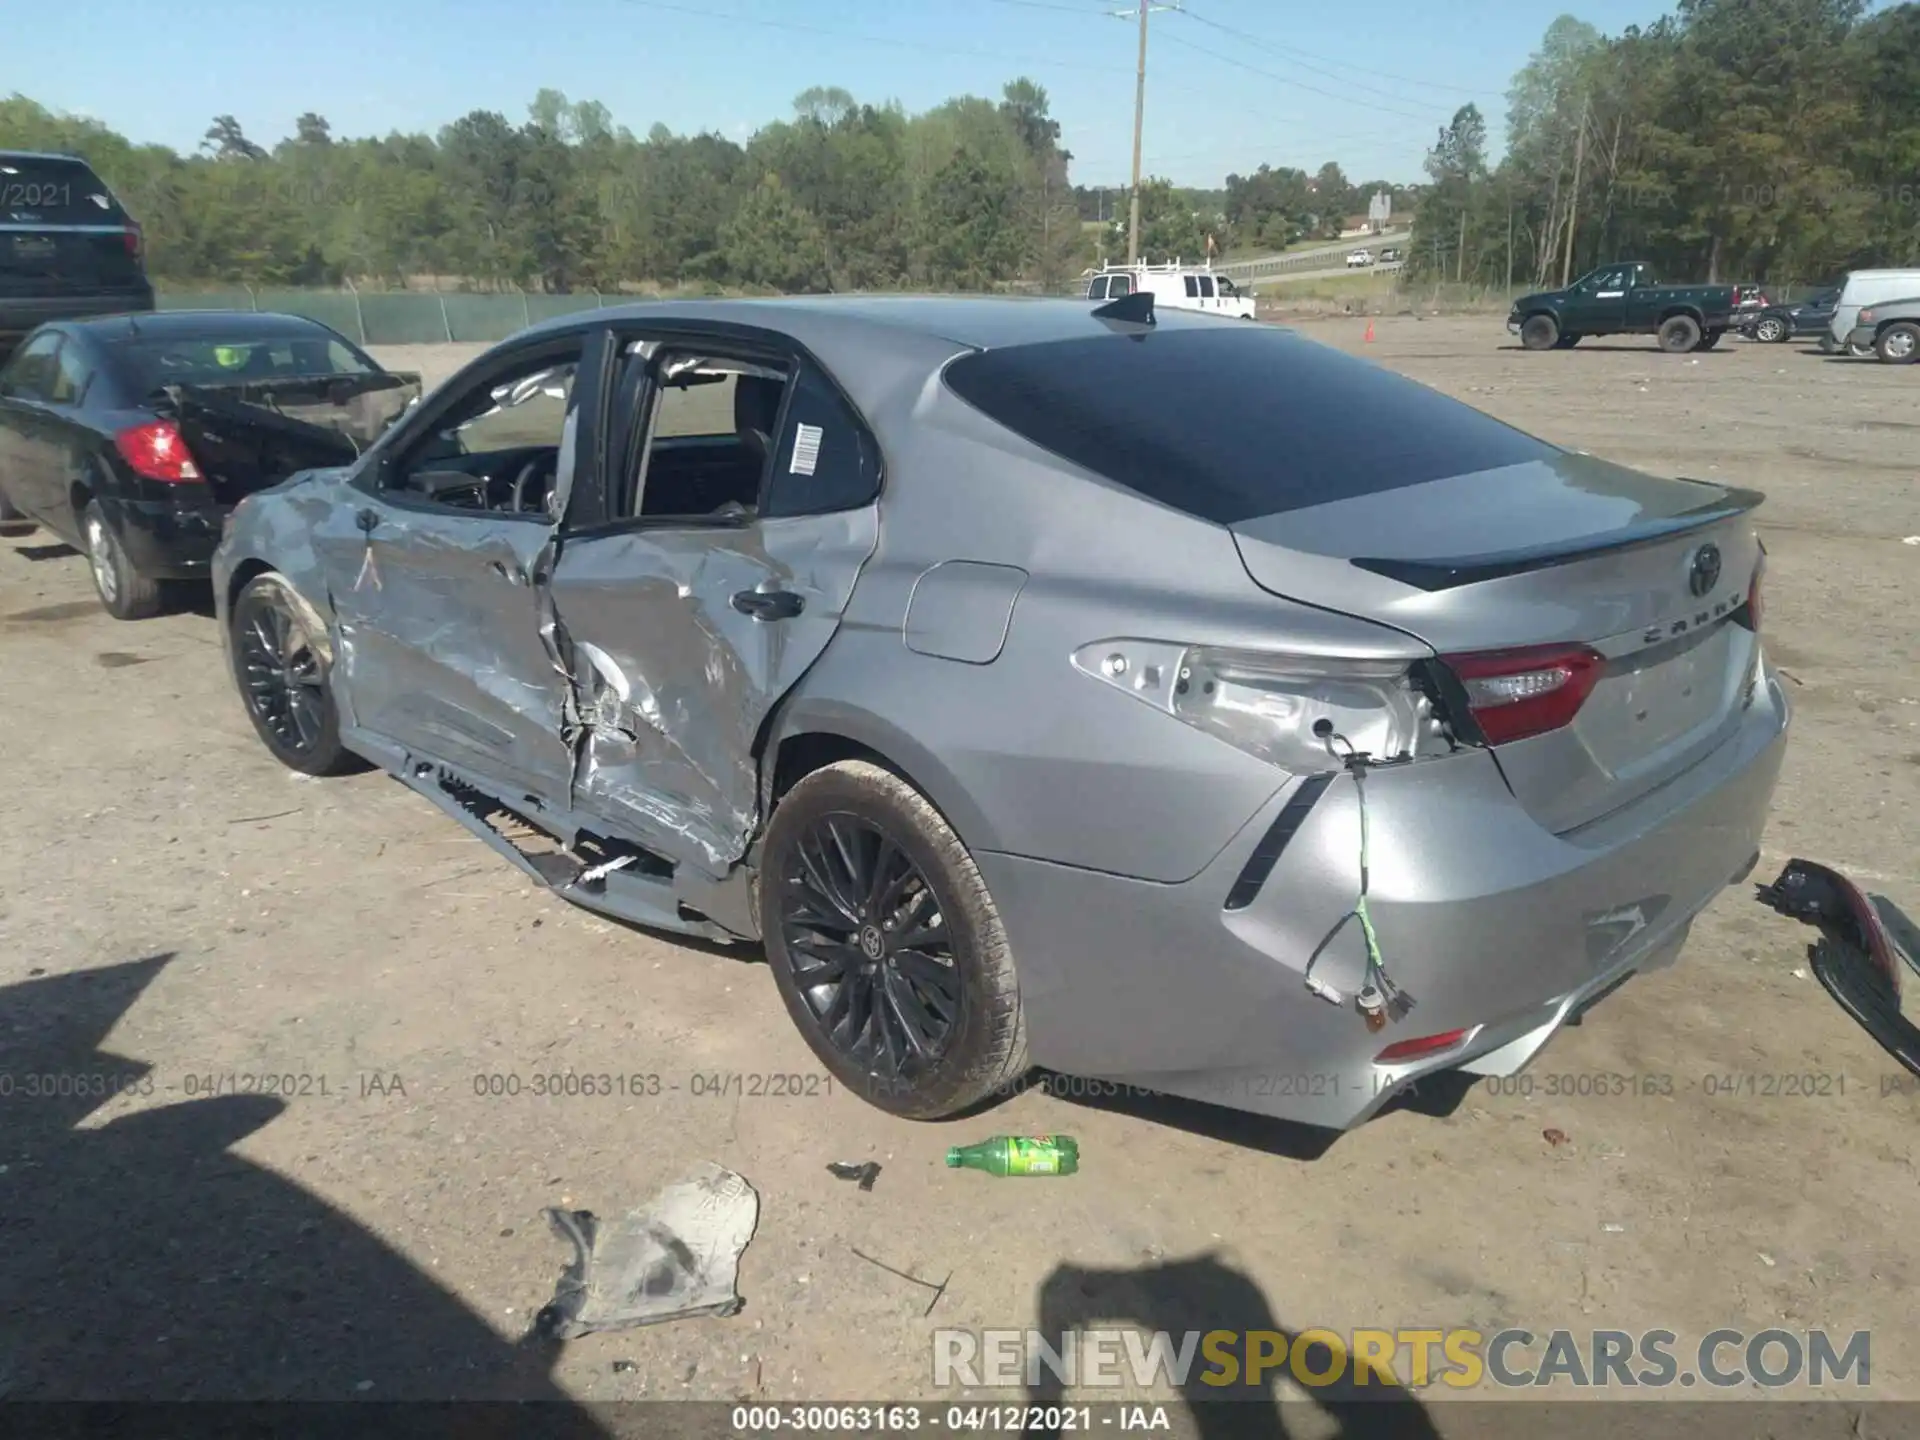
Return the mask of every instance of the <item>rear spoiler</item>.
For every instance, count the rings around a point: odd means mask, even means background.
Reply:
[[[1547,545],[1447,559],[1395,559],[1353,558],[1352,565],[1425,591],[1434,592],[1546,569],[1575,560],[1652,546],[1750,512],[1766,499],[1763,491],[1725,487],[1714,501],[1679,514],[1643,521],[1597,536],[1576,538]]]

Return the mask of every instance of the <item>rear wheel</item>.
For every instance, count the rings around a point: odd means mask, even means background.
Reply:
[[[1559,324],[1549,315],[1535,315],[1529,317],[1522,325],[1520,334],[1523,346],[1528,350],[1541,351],[1555,348],[1560,337]]]
[[[1789,337],[1789,327],[1782,318],[1774,316],[1765,316],[1754,327],[1754,338],[1764,343],[1784,343]]]
[[[1583,337],[1577,333],[1560,335],[1555,344],[1555,349],[1570,349],[1576,346]]]
[[[1721,330],[1715,330],[1706,333],[1695,348],[1702,351],[1711,350],[1716,347],[1725,332]]]
[[[1658,333],[1658,342],[1661,349],[1668,353],[1685,353],[1694,349],[1699,345],[1702,337],[1701,327],[1694,319],[1685,315],[1674,315],[1661,322]]]
[[[1903,364],[1912,363],[1920,353],[1920,326],[1906,322],[1898,322],[1887,327],[1877,336],[1874,348],[1881,360],[1886,363]]]
[[[329,682],[327,663],[316,646],[289,585],[280,575],[269,572],[251,579],[235,600],[230,617],[230,650],[236,681],[254,729],[271,753],[291,770],[315,776],[337,775],[364,768],[364,764],[340,743],[339,716]]]
[[[874,763],[844,760],[804,777],[781,799],[769,823],[759,871],[757,900],[763,941],[783,1001],[802,1036],[831,1073],[878,1108],[909,1118],[934,1120],[967,1110],[1028,1068],[1023,1017],[1008,940],[987,887],[966,848],[936,809],[904,779]]]
[[[1870,343],[1864,344],[1855,344],[1849,343],[1846,347],[1846,353],[1851,357],[1861,359],[1873,358],[1876,353],[1874,345]]]
[[[164,593],[159,582],[136,571],[97,500],[88,503],[82,514],[82,533],[92,578],[103,607],[115,618],[125,620],[149,619],[161,611]]]

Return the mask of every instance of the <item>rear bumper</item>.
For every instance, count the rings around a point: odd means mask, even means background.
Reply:
[[[154,294],[150,285],[112,291],[40,297],[0,297],[0,341],[11,343],[40,325],[51,321],[72,320],[109,314],[150,312],[155,308]]]
[[[202,580],[209,578],[212,556],[221,538],[227,507],[210,502],[197,505],[178,499],[155,500],[102,496],[99,501],[135,569],[153,579]]]
[[[1357,898],[1359,833],[1354,781],[1338,776],[1300,821],[1251,903],[1230,911],[1225,900],[1299,786],[1280,792],[1200,876],[1179,885],[1154,884],[1001,854],[977,855],[1018,960],[1033,1060],[1055,1070],[1340,1130],[1363,1123],[1409,1083],[1443,1069],[1506,1076],[1527,1065],[1560,1027],[1630,975],[1673,962],[1697,913],[1752,869],[1790,727],[1787,698],[1769,675],[1734,735],[1694,767],[1619,813],[1562,837],[1546,832],[1517,805],[1490,756],[1477,751],[1403,770],[1376,771],[1366,782],[1372,849],[1370,910],[1387,972],[1414,1008],[1375,1034],[1350,1000],[1363,980],[1365,952],[1357,924],[1336,929]],[[1376,1064],[1388,1044],[1464,1030],[1455,1047],[1414,1063]],[[1305,967],[1318,950],[1312,973],[1344,997],[1332,1005],[1306,988]]]
[[[1872,347],[1878,337],[1874,326],[1868,325],[1856,325],[1849,333],[1845,342],[1848,347]]]

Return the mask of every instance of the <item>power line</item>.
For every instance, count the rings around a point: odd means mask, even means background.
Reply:
[[[1364,104],[1370,109],[1428,123],[1435,123],[1432,113],[1421,114],[1397,109],[1370,101],[1360,101],[1353,96],[1325,90],[1275,73],[1187,41],[1176,35],[1167,35],[1165,39],[1202,54],[1253,73],[1274,82],[1347,104]]]
[[[1349,84],[1342,76],[1304,62],[1308,60],[1318,60],[1328,65],[1387,80],[1479,98],[1488,98],[1496,93],[1396,75],[1369,67],[1358,66],[1263,40],[1258,37],[1185,9],[1184,13],[1191,19],[1276,55],[1304,58],[1290,60],[1301,68]]]

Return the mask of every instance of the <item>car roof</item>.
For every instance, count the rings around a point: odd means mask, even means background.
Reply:
[[[42,152],[14,149],[0,149],[0,160],[15,159],[50,160],[86,165],[84,158],[75,154],[56,152]]]
[[[232,310],[178,310],[121,314],[59,322],[62,328],[110,343],[152,338],[183,340],[209,339],[241,341],[312,333],[334,338],[337,332],[307,317],[287,313]]]
[[[891,335],[941,341],[971,349],[989,349],[1095,336],[1113,332],[1084,299],[917,295],[858,295],[645,302],[578,312],[535,328],[552,331],[624,320],[639,322],[669,320],[743,324],[773,330],[805,343],[830,332],[844,342],[850,331],[867,330],[877,341]],[[1160,327],[1235,324],[1225,318],[1168,308],[1155,312]]]

